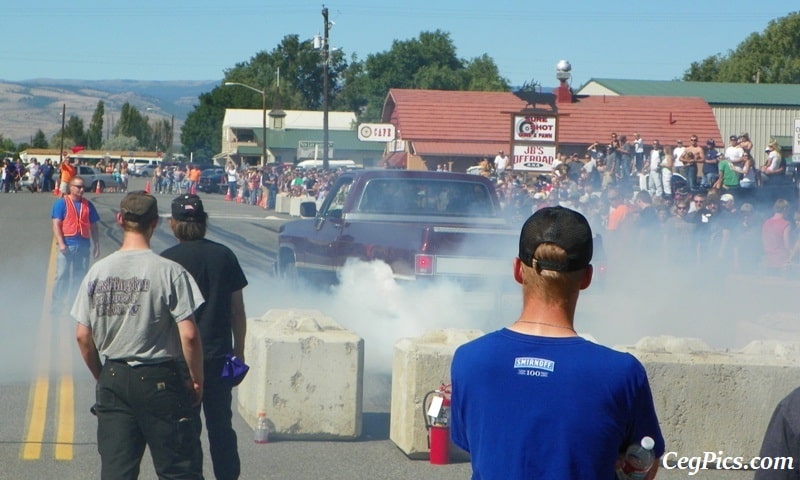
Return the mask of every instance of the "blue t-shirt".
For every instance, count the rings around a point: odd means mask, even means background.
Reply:
[[[474,479],[615,479],[614,464],[619,455],[630,445],[649,435],[655,440],[654,452],[658,458],[664,453],[664,441],[659,427],[645,370],[639,361],[630,354],[618,352],[579,337],[555,338],[525,335],[503,328],[457,348],[451,368],[452,389],[451,436],[453,442],[470,453]]]
[[[66,206],[67,196],[59,199],[54,203],[51,214],[51,219],[59,219],[63,221],[66,216]],[[86,246],[90,245],[90,239],[81,237],[79,233],[73,236],[65,236],[64,239],[66,245],[71,246]],[[100,218],[93,204],[87,200],[87,203],[89,207],[89,218],[90,224],[96,223]],[[80,214],[81,202],[79,201],[72,202],[73,203],[78,214]]]

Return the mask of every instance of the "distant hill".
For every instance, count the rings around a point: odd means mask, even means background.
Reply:
[[[101,99],[105,105],[105,137],[119,117],[122,105],[127,102],[154,121],[169,119],[174,115],[175,122],[176,142],[179,142],[179,132],[188,113],[193,110],[201,93],[209,92],[218,85],[221,81],[183,81],[87,80],[33,79],[16,82],[0,80],[0,135],[17,143],[29,141],[39,128],[50,138],[60,130],[62,106],[66,105],[67,118],[75,114],[83,119],[84,127],[88,127],[97,104]]]

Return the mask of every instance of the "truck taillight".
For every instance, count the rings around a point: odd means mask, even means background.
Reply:
[[[420,275],[433,275],[434,271],[434,255],[417,254],[415,257],[415,274]]]

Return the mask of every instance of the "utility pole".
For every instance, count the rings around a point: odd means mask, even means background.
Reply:
[[[62,108],[62,112],[61,116],[62,120],[60,142],[60,162],[63,161],[64,151],[64,142],[65,120],[65,104],[63,104]]]
[[[323,169],[326,170],[329,168],[329,120],[328,118],[329,108],[329,30],[328,10],[323,4],[322,14],[324,21],[324,33],[322,49],[323,69]]]

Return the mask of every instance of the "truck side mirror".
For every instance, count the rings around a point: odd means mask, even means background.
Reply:
[[[316,203],[314,202],[303,202],[300,206],[300,217],[305,218],[312,218],[316,216],[317,212]]]

